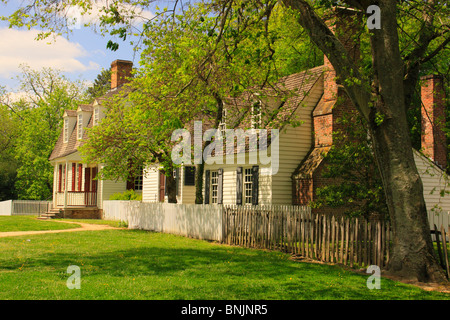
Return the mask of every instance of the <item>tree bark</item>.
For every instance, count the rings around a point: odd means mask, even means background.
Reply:
[[[168,203],[177,203],[176,180],[174,177],[173,172],[173,168],[171,167],[169,168],[164,170],[166,182],[167,193],[168,199]]]
[[[373,71],[373,83],[364,82],[354,62],[350,60],[344,48],[306,1],[300,0],[283,0],[284,4],[298,12],[299,22],[308,32],[312,40],[329,59],[336,71],[337,76],[341,79],[350,79],[355,76],[362,80],[360,85],[349,81],[342,81],[346,91],[355,106],[368,123],[373,141],[375,156],[381,176],[393,229],[393,250],[387,272],[407,280],[432,281],[438,282],[445,281],[445,276],[436,259],[433,249],[423,193],[423,186],[415,164],[407,123],[403,77],[404,73],[403,62],[400,55],[396,16],[396,0],[380,0],[378,4],[382,13],[382,28],[371,31],[371,40]]]
[[[369,125],[373,139],[374,151],[382,179],[393,228],[393,251],[388,268],[390,273],[409,279],[419,280],[424,282],[445,280],[444,275],[435,258],[423,193],[423,186],[415,164],[407,121],[403,80],[403,65],[398,46],[399,41],[397,31],[395,1],[385,0],[379,2],[383,7],[383,27],[378,30],[374,30],[371,35],[371,44],[374,69],[374,80],[372,86],[374,107],[370,112]]]

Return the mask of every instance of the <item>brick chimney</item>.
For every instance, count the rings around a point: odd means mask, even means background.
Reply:
[[[423,153],[445,170],[447,165],[447,148],[446,137],[444,132],[445,124],[445,104],[444,99],[445,95],[444,91],[442,77],[435,75],[430,75],[421,77],[421,96],[422,104],[421,111],[422,119],[421,123],[422,127],[421,144]]]
[[[111,63],[111,90],[115,89],[128,82],[130,77],[132,76],[131,71],[132,73],[132,68],[133,64],[131,61],[125,60],[116,60]]]
[[[334,68],[326,56],[324,54],[324,92],[320,101],[313,112],[313,119],[315,142],[315,147],[331,146],[333,142],[332,133],[337,130],[340,126],[338,119],[343,116],[343,113],[349,111],[356,112],[351,102],[344,89],[336,77],[336,73]],[[357,38],[359,34],[359,25],[358,20],[359,16],[357,11],[345,8],[334,8],[333,12],[333,17],[327,21],[327,25],[345,47],[348,53],[357,64],[360,60],[360,44]]]

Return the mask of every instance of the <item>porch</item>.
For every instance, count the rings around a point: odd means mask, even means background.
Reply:
[[[98,183],[96,178],[98,171],[98,167],[95,165],[87,165],[80,162],[70,161],[67,160],[64,162],[55,163],[54,186],[53,207],[59,210],[63,209],[86,208],[97,208],[98,201],[97,198],[98,195],[97,188]]]
[[[55,193],[56,203],[56,207],[62,208],[71,207],[71,208],[76,207],[97,207],[97,191],[59,191]]]

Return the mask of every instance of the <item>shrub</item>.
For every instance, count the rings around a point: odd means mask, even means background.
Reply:
[[[127,190],[121,193],[116,193],[110,196],[109,199],[110,200],[137,200],[141,201],[142,199],[142,195],[137,193],[133,190]]]

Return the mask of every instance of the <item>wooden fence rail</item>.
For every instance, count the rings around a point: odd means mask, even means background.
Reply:
[[[351,218],[337,217],[330,215],[313,214],[308,207],[294,206],[231,206],[225,205],[223,215],[223,242],[227,244],[283,251],[316,260],[347,265],[351,267],[356,266],[363,266],[376,265],[382,268],[387,265],[389,258],[390,227],[388,222],[380,220],[369,221],[361,218]]]

